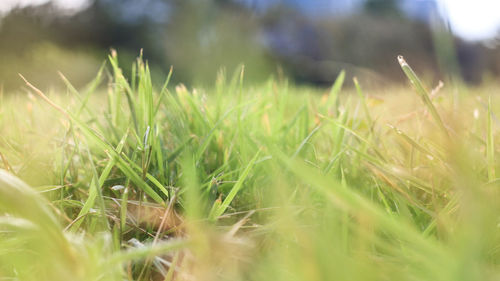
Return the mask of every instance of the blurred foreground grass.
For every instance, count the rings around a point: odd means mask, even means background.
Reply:
[[[131,81],[125,80],[114,53],[108,63],[110,80],[105,94],[99,91],[108,71],[104,67],[87,87],[78,91],[66,79],[67,93],[43,93],[28,83],[28,96],[1,96],[0,104],[0,193],[0,279],[5,280],[494,280],[500,279],[499,183],[496,175],[499,122],[494,114],[500,105],[498,98],[487,96],[498,90],[498,86],[458,90],[447,86],[426,92],[407,64],[402,67],[417,89],[387,89],[385,96],[363,91],[359,84],[353,93],[342,94],[343,73],[328,94],[314,89],[289,86],[287,82],[271,80],[259,87],[244,87],[244,69],[228,77],[221,71],[213,89],[186,89],[182,84],[172,89],[166,81],[163,87],[153,87],[148,67],[140,58],[134,66]]]

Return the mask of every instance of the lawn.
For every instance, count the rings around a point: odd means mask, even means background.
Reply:
[[[246,86],[243,67],[231,75],[221,70],[213,87],[202,89],[169,84],[170,75],[163,81],[152,81],[148,65],[139,57],[130,75],[123,75],[114,51],[94,79],[84,89],[77,89],[61,74],[67,89],[63,91],[42,91],[27,81],[22,93],[0,93],[0,280],[379,280],[500,280],[500,183],[497,177],[500,165],[496,160],[500,122],[495,114],[500,107],[496,94],[500,86],[492,84],[471,88],[455,83],[446,83],[435,88],[423,84],[403,58],[398,59],[409,85],[370,91],[354,80],[354,88],[343,87],[346,75],[342,72],[329,90],[294,85],[282,78],[251,86]]]

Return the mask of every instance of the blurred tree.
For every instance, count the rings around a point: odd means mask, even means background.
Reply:
[[[365,11],[370,14],[379,15],[397,15],[401,13],[400,10],[398,6],[398,1],[396,0],[366,0],[364,6]]]
[[[169,61],[174,65],[177,75],[181,75],[183,81],[199,83],[213,83],[219,68],[226,68],[230,73],[240,64],[245,64],[245,76],[248,81],[265,79],[268,75],[270,62],[259,41],[259,25],[257,19],[249,10],[233,1],[225,0],[214,0],[201,2],[197,1],[187,0],[175,5],[175,11],[169,19],[163,34],[165,53]]]
[[[436,61],[440,61],[440,72],[460,72],[459,66],[452,65],[448,56],[455,47],[458,52],[463,76],[477,78],[471,71],[480,73],[487,68],[498,72],[497,63],[485,63],[470,65],[477,61],[486,61],[499,51],[486,51],[483,45],[471,45],[439,32],[430,33],[425,17],[408,17],[399,0],[352,0],[359,10],[345,10],[343,14],[311,14],[312,10],[317,11],[328,1],[310,2],[303,0],[278,1],[232,0],[94,0],[88,8],[74,15],[61,14],[48,4],[16,10],[3,18],[0,24],[0,83],[9,88],[19,87],[15,74],[33,69],[37,58],[45,57],[46,70],[39,74],[47,84],[51,84],[50,75],[57,80],[56,69],[82,77],[89,77],[95,70],[90,66],[106,59],[110,47],[118,49],[120,59],[131,61],[142,48],[156,75],[163,76],[172,64],[175,70],[174,80],[190,83],[213,83],[219,67],[226,67],[229,72],[241,63],[246,64],[247,81],[265,79],[278,63],[295,79],[312,83],[330,84],[341,68],[348,68],[353,74],[368,73],[372,77],[381,77],[401,81],[401,74],[395,63],[391,63],[397,54],[406,54],[417,68],[435,70],[428,76],[440,78]],[[73,72],[63,60],[57,60],[56,52],[61,52],[61,58],[68,58],[72,52],[81,57],[79,61],[93,62],[84,67],[76,66]],[[315,3],[319,6],[305,11],[301,8]],[[50,50],[48,57],[38,53],[44,50]],[[84,69],[90,73],[82,76],[80,69]],[[332,4],[329,9],[340,7]]]

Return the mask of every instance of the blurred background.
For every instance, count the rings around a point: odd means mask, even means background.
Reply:
[[[40,87],[56,87],[61,83],[56,71],[61,71],[77,86],[82,86],[91,79],[105,60],[111,48],[117,49],[123,68],[127,68],[142,49],[160,83],[170,68],[174,67],[174,81],[193,86],[209,86],[214,84],[218,71],[224,69],[229,75],[241,64],[245,65],[246,83],[260,83],[271,75],[288,77],[297,83],[319,86],[329,86],[341,70],[346,69],[349,76],[357,76],[365,85],[378,86],[405,82],[396,60],[396,55],[403,54],[413,67],[432,83],[456,79],[474,85],[498,79],[500,75],[500,0],[210,0],[0,0],[0,86],[5,91],[19,90],[21,82],[16,73],[21,73]]]

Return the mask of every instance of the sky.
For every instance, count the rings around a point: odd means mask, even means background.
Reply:
[[[41,5],[46,3],[51,2],[57,7],[64,11],[71,12],[76,12],[87,7],[90,1],[88,0],[0,0],[0,14],[4,14],[17,7],[24,7],[32,5]]]
[[[455,34],[467,40],[475,41],[489,39],[500,34],[500,0],[436,0],[442,15],[448,18],[451,28]],[[54,3],[60,9],[67,12],[75,12],[85,8],[91,2],[88,0],[0,0],[0,15],[6,13],[16,7],[24,7],[30,5],[38,5],[50,2]],[[327,3],[330,10],[347,9],[352,6],[353,7],[358,0],[293,0],[285,1],[281,0],[283,2],[288,2],[302,9],[307,5],[309,9],[315,7],[324,7]],[[270,0],[250,0],[256,3],[264,3]],[[429,0],[408,0],[406,1],[422,2],[431,1]],[[280,2],[280,0],[272,0],[271,2]]]
[[[442,14],[447,15],[452,29],[457,35],[469,40],[478,40],[487,39],[493,36],[500,35],[500,0],[438,0]]]

